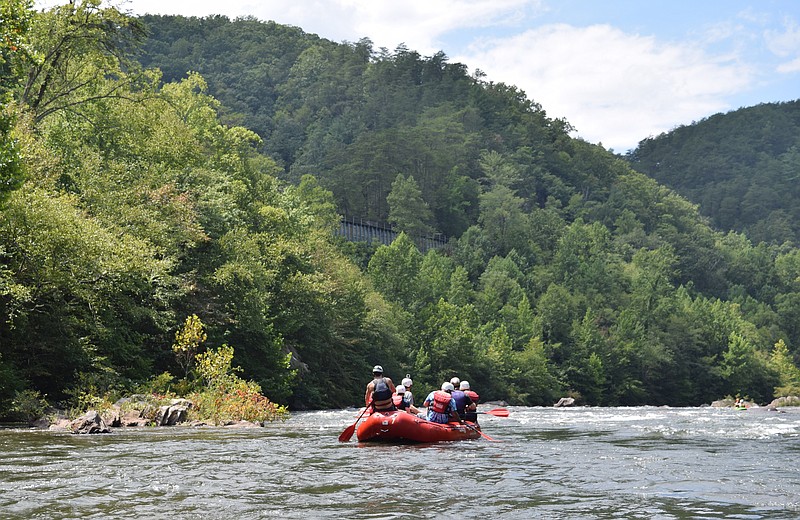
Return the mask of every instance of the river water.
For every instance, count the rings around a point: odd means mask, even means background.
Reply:
[[[169,518],[173,519],[214,518],[521,518],[637,518],[646,519],[723,518],[749,519],[800,518],[800,409],[779,412],[702,408],[511,408],[508,419],[481,414],[482,430],[497,442],[484,439],[426,445],[381,445],[337,442],[338,435],[357,418],[353,410],[296,413],[285,422],[254,429],[196,428],[119,429],[108,435],[79,436],[66,433],[12,429],[0,429],[0,518]]]

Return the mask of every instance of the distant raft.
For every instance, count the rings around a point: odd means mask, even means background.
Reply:
[[[463,424],[456,422],[441,424],[432,422],[403,411],[377,412],[370,415],[357,427],[356,432],[357,439],[362,442],[371,442],[375,441],[400,443],[405,442],[428,443],[476,439],[481,436],[478,425],[470,422]]]

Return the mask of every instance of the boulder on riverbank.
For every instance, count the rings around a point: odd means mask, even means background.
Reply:
[[[161,406],[158,411],[155,418],[155,424],[158,426],[172,426],[187,421],[188,411],[193,405],[192,401],[185,399],[173,399],[170,405]]]
[[[71,431],[71,420],[64,418],[57,418],[54,422],[50,423],[47,429],[51,431]]]
[[[145,417],[142,416],[142,410],[131,410],[124,413],[120,419],[120,427],[140,427],[147,426],[151,421]]]
[[[569,407],[574,406],[575,402],[575,399],[570,397],[562,397],[558,402],[553,405],[553,407]]]
[[[88,411],[82,416],[74,420],[70,424],[70,428],[73,433],[78,434],[87,434],[110,433],[111,431],[101,416],[97,411],[92,410]]]
[[[713,401],[710,406],[713,408],[720,408],[733,407],[735,401],[731,398],[732,399],[724,399]]]
[[[796,396],[787,396],[774,399],[768,406],[773,408],[784,407],[789,407],[800,406],[800,397]]]
[[[713,401],[710,406],[714,408],[728,408],[736,406],[736,400],[732,398],[725,398],[717,401]],[[760,406],[758,404],[752,401],[742,401],[742,402],[746,408],[757,408]]]

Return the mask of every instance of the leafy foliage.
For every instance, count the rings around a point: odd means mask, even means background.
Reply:
[[[800,101],[783,103],[768,103],[715,115],[695,123],[677,128],[670,132],[643,140],[628,158],[634,167],[677,191],[698,204],[702,213],[710,218],[714,225],[722,229],[744,232],[755,242],[778,244],[789,242],[795,246],[800,245],[800,229],[797,224],[800,211],[796,202],[798,195],[797,173],[800,167],[800,142],[798,138],[800,126]]]
[[[286,408],[274,404],[261,393],[261,387],[255,382],[242,380],[234,373],[242,369],[232,366],[234,351],[232,347],[224,345],[215,350],[209,350],[196,357],[196,370],[205,383],[204,390],[189,396],[195,406],[193,413],[201,420],[210,420],[217,424],[242,420],[254,422],[261,422],[284,418],[287,412]]]
[[[27,389],[66,403],[146,386],[165,392],[191,388],[195,380],[174,381],[174,372],[186,376],[193,358],[209,390],[196,395],[207,418],[216,422],[283,414],[283,405],[297,409],[347,406],[359,401],[371,366],[380,362],[391,377],[411,373],[420,392],[458,374],[486,399],[505,399],[514,404],[545,405],[567,393],[590,405],[696,404],[739,392],[764,400],[777,388],[794,388],[800,325],[800,253],[787,241],[753,242],[742,232],[721,233],[709,227],[696,206],[600,147],[569,137],[569,123],[549,118],[543,108],[516,87],[487,81],[439,53],[426,57],[404,47],[375,50],[368,40],[338,45],[293,28],[246,18],[131,17],[90,0],[42,12],[18,11],[30,57],[4,69],[4,87],[16,102],[3,143],[14,146],[13,171],[0,220],[0,412],[9,410],[15,393]],[[452,237],[446,249],[421,253],[406,232],[389,245],[345,244],[333,236],[341,213],[391,222],[413,234],[437,230]],[[782,164],[740,156],[777,172],[792,172],[791,137],[761,143],[781,155]],[[776,212],[764,228],[779,234],[791,229],[791,218]],[[145,28],[150,32],[137,65],[131,52]],[[764,205],[769,197],[754,188],[749,200]],[[196,355],[202,342],[226,347]],[[770,353],[781,340],[786,349]]]

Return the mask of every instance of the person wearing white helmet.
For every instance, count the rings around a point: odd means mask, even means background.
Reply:
[[[451,394],[454,390],[453,384],[446,382],[441,385],[441,390],[431,392],[427,397],[423,404],[427,409],[426,419],[433,422],[445,424],[453,420],[463,423],[464,421],[459,416],[456,408],[456,404]]]
[[[415,415],[421,412],[414,406],[412,401],[407,398],[412,394],[406,391],[406,387],[403,385],[397,385],[395,394],[393,397],[393,403],[398,410],[406,411]]]
[[[468,412],[472,412],[476,409],[476,405],[467,395],[464,390],[464,383],[466,383],[466,389],[469,389],[469,383],[465,381],[459,381],[459,386],[451,393],[453,401],[455,401],[458,414],[461,419],[466,419],[466,415]],[[458,380],[458,378],[453,378],[450,383],[454,380]]]
[[[401,385],[405,387],[406,391],[404,398],[407,401],[412,405],[414,405],[414,399],[413,394],[411,390],[413,383],[412,379],[410,378],[410,374],[406,374],[406,377],[402,379]]]
[[[392,397],[395,392],[395,386],[391,379],[383,376],[383,369],[381,365],[375,365],[373,369],[373,380],[366,386],[365,403],[367,407],[372,406],[373,410],[382,412],[396,410],[393,402]]]
[[[477,424],[477,405],[479,401],[479,395],[475,392],[471,390],[470,383],[466,380],[460,382],[460,389],[469,400],[465,408],[465,413],[464,417],[466,421],[472,422]]]

